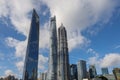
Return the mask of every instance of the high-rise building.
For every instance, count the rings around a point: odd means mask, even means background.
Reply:
[[[70,67],[70,74],[71,80],[78,80],[78,77],[77,74],[78,76],[77,71],[77,65],[75,64],[71,64]]]
[[[87,74],[86,61],[82,60],[79,60],[77,64],[77,68],[78,76],[78,80],[83,80],[83,78],[87,78]]]
[[[25,60],[24,67],[23,76],[23,80],[37,80],[37,76],[38,64],[38,60],[39,46],[39,17],[36,12],[37,11],[33,10],[32,18],[30,30],[28,40],[27,48]]]
[[[44,73],[44,80],[47,80],[47,73]]]
[[[97,74],[96,70],[95,65],[90,65],[89,68],[89,73],[90,79],[95,78]]]
[[[40,80],[44,80],[44,73],[41,73],[40,78]]]
[[[49,70],[48,68],[47,80],[57,80],[57,38],[56,25],[56,20],[55,16],[51,18],[50,25],[50,48],[49,61],[49,68],[48,66]]]
[[[120,80],[120,68],[115,68],[113,69],[113,73],[114,75],[116,80]]]
[[[47,73],[41,73],[40,76],[40,80],[47,80]]]
[[[58,73],[57,80],[70,80],[70,76],[69,73],[70,75],[69,64],[69,57],[68,50],[67,37],[67,33],[65,27],[63,25],[62,23],[58,30]]]
[[[109,74],[108,69],[106,66],[105,68],[101,68],[102,72],[103,75],[108,74]]]

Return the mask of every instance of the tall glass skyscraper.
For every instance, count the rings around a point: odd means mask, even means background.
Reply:
[[[77,66],[78,78],[78,80],[83,80],[83,78],[87,78],[87,74],[86,61],[82,60],[81,60],[79,62],[78,60]]]
[[[51,18],[50,25],[50,48],[49,61],[49,67],[47,75],[47,80],[57,80],[57,37],[56,24],[56,20],[55,16]]]
[[[23,76],[23,80],[37,80],[37,76],[38,64],[38,60],[39,46],[39,17],[36,12],[37,11],[33,10],[32,18],[30,30],[28,40],[27,48],[25,60],[24,67]]]
[[[69,57],[68,50],[67,37],[67,33],[65,28],[62,23],[58,30],[58,66],[57,64],[58,68],[57,66],[58,70],[58,75],[57,73],[58,77],[57,76],[58,79],[56,80],[70,80],[70,76],[69,63]]]

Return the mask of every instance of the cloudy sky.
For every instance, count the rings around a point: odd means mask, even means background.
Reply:
[[[120,36],[119,38],[120,32],[120,0],[0,0],[0,76],[5,76],[11,74],[13,74],[20,78],[22,77],[24,60],[25,56],[27,43],[27,39],[29,31],[30,26],[31,16],[33,8],[35,8],[37,12],[40,17],[40,31],[39,62],[39,66],[38,64],[39,69],[38,73],[47,71],[48,66],[49,44],[49,23],[50,17],[56,15],[57,24],[57,28],[63,23],[67,30],[69,52],[70,64],[75,64],[80,60],[86,60],[87,62],[87,67],[91,64],[95,64],[98,72],[100,75],[101,73],[100,67],[108,67],[111,74],[114,67],[120,67]]]

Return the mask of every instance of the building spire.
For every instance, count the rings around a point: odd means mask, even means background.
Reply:
[[[62,22],[60,28],[63,29],[61,28],[65,28]]]
[[[33,11],[32,16],[38,18],[39,18],[39,17],[35,9],[33,7]]]
[[[54,14],[54,17],[51,17],[51,21],[56,21],[56,16]]]
[[[27,47],[26,52],[25,60],[24,64],[23,79],[21,80],[37,80],[37,75],[38,67],[38,63],[39,49],[39,16],[38,16],[36,11],[35,10],[34,8],[33,10],[32,17],[30,29],[29,34]]]
[[[61,23],[61,28],[63,25],[63,23]]]

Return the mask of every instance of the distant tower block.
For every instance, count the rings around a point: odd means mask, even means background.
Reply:
[[[83,78],[87,78],[87,74],[86,61],[82,60],[79,60],[77,64],[78,76],[78,80],[83,80]]]
[[[108,74],[109,74],[108,69],[107,67],[103,67],[105,68],[101,68],[102,72],[103,75]]]
[[[77,66],[76,64],[71,64],[70,67],[70,74],[71,80],[78,80],[78,77]]]
[[[47,76],[47,80],[57,80],[57,38],[56,25],[56,18],[54,17],[52,17],[50,23],[50,48],[49,61],[49,67]]]
[[[94,78],[98,75],[97,74],[96,70],[95,65],[90,65],[89,67],[89,71],[90,79]]]
[[[23,76],[23,80],[37,80],[37,76],[38,64],[38,60],[39,46],[39,17],[36,12],[37,11],[33,10],[32,18],[30,30],[28,40],[27,48],[25,60],[24,67]]]
[[[65,27],[62,25],[61,25],[58,30],[58,78],[57,76],[58,79],[56,80],[70,80],[70,73],[69,70],[70,72],[69,67],[69,59],[68,48],[67,39],[67,35]]]

